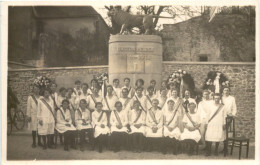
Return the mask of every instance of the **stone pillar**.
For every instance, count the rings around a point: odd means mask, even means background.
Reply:
[[[134,87],[136,79],[142,78],[145,82],[145,87],[149,86],[150,80],[155,79],[157,83],[157,89],[160,87],[162,74],[162,42],[161,37],[154,35],[111,35],[109,42],[109,81],[112,86],[113,79],[118,78],[120,81],[120,85],[123,86],[123,79],[128,76],[131,80],[131,86]]]

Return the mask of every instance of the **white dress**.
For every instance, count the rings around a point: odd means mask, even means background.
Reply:
[[[62,101],[66,99],[66,97],[62,97],[61,95],[58,95],[56,100],[56,104],[58,108],[60,108],[62,104]]]
[[[91,119],[91,115],[90,111],[86,109],[85,111],[81,111],[83,110],[80,108],[76,110],[75,113],[75,121],[77,130],[88,129],[93,128],[92,126]],[[86,124],[85,126],[83,123],[83,119],[85,120]]]
[[[57,120],[56,127],[55,127],[56,129],[59,133],[63,133],[67,131],[72,131],[77,129],[73,126],[71,116],[70,111],[68,108],[66,111],[61,107],[57,112]],[[71,126],[66,126],[66,124],[68,124]]]
[[[120,88],[113,87],[114,92],[113,90],[115,96],[118,98],[122,97],[121,96],[121,88],[119,87]]]
[[[144,95],[141,96],[143,97],[138,97],[136,94],[132,99],[132,105],[133,107],[133,103],[136,99],[137,101],[136,96],[138,98],[139,102],[140,102],[142,107],[143,107],[145,111],[147,111],[146,104],[146,96]]]
[[[39,102],[38,100],[37,117],[38,122],[42,121],[43,124],[41,125],[38,123],[38,134],[41,135],[54,134],[55,120],[53,115],[55,110],[54,109],[54,103],[50,96],[48,100],[44,100],[50,105],[51,108],[51,111],[47,108],[47,106],[43,103],[41,99],[44,97],[40,97]],[[52,111],[52,113],[50,112]]]
[[[198,112],[201,116],[201,121],[204,125],[206,123],[206,119],[208,119],[210,114],[211,109],[210,108],[210,104],[212,104],[212,100],[201,100],[203,101],[199,102],[198,106],[198,110],[197,114]]]
[[[128,123],[128,112],[123,110],[119,111],[121,112],[115,110],[113,111],[112,112],[110,118],[111,129],[111,133],[116,132],[126,132],[127,134],[127,127],[126,127]],[[117,115],[114,113],[117,113],[120,120],[122,124],[122,127],[123,128],[119,129],[115,126],[120,124],[119,123],[115,115]]]
[[[101,119],[99,122],[98,120],[102,112],[103,111],[99,112],[95,110],[96,111],[92,112],[92,125],[94,128],[94,136],[95,138],[102,134],[109,134],[110,132],[110,130],[108,126],[107,125],[107,118],[106,113],[103,112],[103,114]],[[102,123],[105,127],[103,128],[101,127]]]
[[[159,103],[158,107],[159,106],[162,110],[163,109],[166,103],[167,99],[167,97],[165,98],[162,97],[158,97]]]
[[[40,99],[34,96],[35,98],[37,102],[37,104],[32,97],[33,97],[33,96],[29,96],[27,102],[27,111],[26,113],[28,117],[31,117],[31,122],[29,124],[31,125],[29,126],[32,131],[37,131],[37,108],[39,100]]]
[[[180,137],[180,140],[191,139],[196,141],[197,143],[201,139],[201,135],[199,130],[197,129],[193,131],[190,131],[186,128],[184,128],[184,130]],[[192,114],[188,112],[190,114],[191,118],[195,123],[200,124],[201,122],[201,118],[199,113],[196,113]],[[183,124],[184,122],[187,126],[191,127],[194,127],[192,123],[187,116],[187,115],[185,112],[183,119]]]
[[[137,111],[133,109],[130,111],[129,112],[129,122],[128,120],[131,130],[130,134],[135,133],[143,133],[141,134],[145,135],[145,129],[146,117],[146,113],[144,111],[140,109],[140,111]],[[136,124],[141,124],[143,125],[139,128],[136,128],[134,125]],[[139,118],[135,123],[135,121],[137,118],[140,112],[141,110],[141,114]]]
[[[181,115],[177,108],[174,108],[173,111],[170,111],[167,109],[163,111],[164,113],[163,112],[164,122],[164,126],[163,133],[164,137],[168,137],[178,139],[179,141],[181,133],[179,127],[176,127],[176,128],[171,131],[169,131],[168,127],[167,129],[167,125],[170,127],[175,127],[176,125],[178,126],[178,122]],[[172,121],[173,115],[175,115],[173,120]],[[171,123],[168,125],[168,124],[171,120]],[[166,107],[168,107],[167,105]],[[178,112],[175,112],[176,111]]]
[[[80,100],[85,99],[87,102],[87,97],[90,95],[87,93],[83,94],[85,93],[81,93],[81,95],[76,96],[74,103],[75,107],[73,108],[78,109],[79,107]]]
[[[128,98],[121,98],[123,97],[119,98],[120,103],[121,101],[123,108],[122,106],[122,110],[127,111],[127,113],[130,109],[131,110],[132,103],[132,99]]]
[[[114,110],[115,108],[115,104],[118,100],[118,98],[114,95],[111,96],[113,97],[106,96],[107,102],[106,102],[104,98],[103,100],[103,110]]]
[[[236,104],[235,99],[234,97],[229,95],[228,97],[224,96],[222,96],[222,102],[225,106],[226,111],[228,112],[225,112],[229,115],[236,116],[237,111],[237,107]]]
[[[147,109],[150,109],[152,106],[152,100],[155,99],[159,99],[155,96],[157,95],[151,95],[153,96],[146,95],[145,98],[146,96],[145,105]],[[148,98],[149,98],[149,99],[148,100]]]
[[[208,123],[206,132],[205,136],[205,140],[207,141],[216,142],[220,142],[225,140],[225,131],[223,130],[223,126],[225,123],[226,112],[225,111],[225,106],[223,106],[218,114]],[[210,106],[211,107],[211,111],[209,117],[208,115],[207,122],[210,119],[217,110],[219,107],[219,105],[216,105],[213,101]]]
[[[154,111],[152,107],[151,109],[147,111],[146,122],[146,137],[162,137],[163,133],[163,116],[162,111],[158,110],[160,109],[155,110]],[[151,116],[149,111],[152,111],[153,115],[154,114],[156,121],[156,122],[153,120]],[[153,128],[154,126],[158,128],[157,132],[154,133],[152,130],[152,126]]]
[[[96,101],[97,102],[101,102],[102,104],[103,99],[101,95],[100,95],[97,97],[96,97],[93,95],[88,95],[86,100],[88,105],[89,110],[90,109],[95,110],[95,103],[93,99],[92,100],[92,96]]]

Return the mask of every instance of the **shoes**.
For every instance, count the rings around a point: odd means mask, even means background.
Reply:
[[[64,146],[64,150],[66,151],[70,151],[69,150],[68,146]]]
[[[206,153],[205,155],[206,157],[211,156],[211,153]]]
[[[40,144],[38,141],[38,146],[42,146],[41,147],[44,145],[40,142]]]
[[[47,148],[47,146],[45,145],[43,145],[43,150],[46,150]]]
[[[36,144],[34,142],[32,145],[32,148],[36,148]]]
[[[48,145],[48,148],[52,149],[56,148],[52,145]]]
[[[218,156],[218,151],[215,151],[214,154],[216,156]]]

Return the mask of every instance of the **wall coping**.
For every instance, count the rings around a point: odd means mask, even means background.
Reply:
[[[180,61],[164,61],[161,63],[166,64],[182,64],[186,65],[184,64],[189,65],[256,65],[256,63],[254,62],[220,62],[222,61],[218,62],[196,62],[198,61],[194,62],[192,62],[188,61],[190,62]]]
[[[30,68],[26,69],[28,68],[24,69],[8,69],[8,73],[10,70],[10,72],[23,71],[36,71],[51,70],[69,70],[84,69],[88,69],[103,68],[108,68],[108,65],[101,65],[97,66],[84,66],[68,67],[56,67],[40,68]]]
[[[11,72],[24,71],[35,71],[52,70],[70,70],[83,69],[87,69],[104,68],[108,68],[108,65],[99,65],[97,66],[85,66],[67,67],[58,67],[40,68],[35,68],[17,69],[9,69],[7,70]],[[256,63],[254,62],[194,62],[176,61],[163,61],[162,64],[175,64],[192,65],[256,65]]]

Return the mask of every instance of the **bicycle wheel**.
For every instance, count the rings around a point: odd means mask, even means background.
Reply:
[[[17,110],[15,114],[14,119],[13,118],[15,125],[16,129],[19,130],[23,129],[23,128],[25,124],[25,117],[24,113],[20,110]]]
[[[10,118],[8,116],[7,125],[7,134],[8,136],[11,135],[12,131],[12,122]]]

